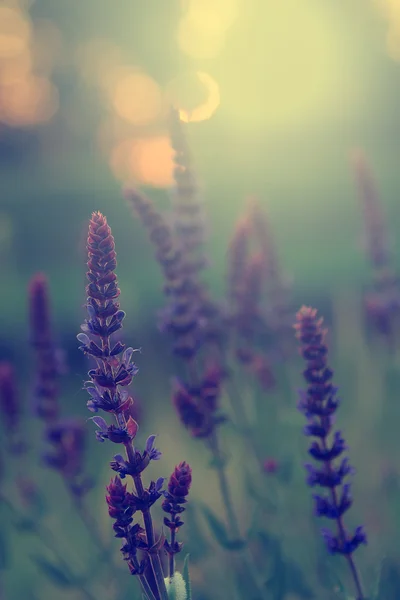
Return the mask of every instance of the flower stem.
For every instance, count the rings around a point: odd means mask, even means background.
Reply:
[[[175,528],[171,529],[170,543],[171,551],[169,555],[169,576],[171,579],[174,575],[175,571],[175,554],[174,549],[176,534]],[[171,515],[171,521],[173,516],[174,515]]]
[[[239,524],[233,504],[225,467],[219,446],[219,442],[215,429],[208,439],[210,449],[216,464],[216,468],[219,484],[220,491],[224,506],[230,535],[235,540],[240,540],[241,536]],[[247,547],[238,551],[241,569],[246,574],[246,583],[248,587],[248,592],[253,600],[261,600],[264,596],[261,585],[258,581],[258,575],[252,558],[250,555]]]
[[[157,587],[160,600],[168,600],[168,594],[165,583],[161,561],[158,550],[153,549],[155,542],[154,535],[154,531],[150,508],[145,508],[142,511],[147,540],[149,560],[152,567]],[[134,484],[136,489],[137,496],[142,499],[144,495],[144,489],[140,473],[139,475],[133,477]],[[125,444],[125,447],[128,461],[134,464],[135,458],[132,442]]]

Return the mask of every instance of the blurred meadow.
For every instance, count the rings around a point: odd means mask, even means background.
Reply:
[[[170,339],[160,331],[157,315],[165,306],[163,275],[146,231],[121,192],[126,185],[141,190],[170,221],[175,178],[169,119],[171,106],[177,109],[193,162],[207,224],[204,251],[210,263],[202,276],[214,299],[230,309],[227,285],[232,238],[253,197],[266,218],[280,269],[291,284],[286,316],[291,327],[302,304],[315,307],[328,328],[329,361],[342,402],[336,419],[350,448],[351,463],[356,469],[350,525],[364,524],[369,541],[356,554],[366,591],[362,600],[400,600],[399,514],[400,339],[396,321],[388,336],[364,308],[367,291],[375,286],[376,266],[368,253],[368,219],[363,182],[371,176],[383,221],[381,234],[390,248],[390,269],[400,273],[400,203],[400,0],[120,0],[0,0],[0,239],[1,295],[0,363],[12,365],[22,414],[19,434],[29,451],[23,456],[8,447],[7,418],[2,420],[0,466],[0,506],[0,600],[49,600],[53,598],[141,599],[139,586],[123,562],[104,498],[112,473],[108,464],[118,449],[96,441],[83,386],[90,364],[78,349],[76,337],[85,318],[86,242],[90,217],[95,210],[105,215],[115,238],[121,307],[127,313],[120,340],[142,351],[134,357],[139,370],[132,384],[141,446],[153,432],[163,459],[149,466],[149,478],[168,477],[180,461],[190,463],[193,481],[179,539],[186,545],[176,559],[180,569],[188,552],[194,600],[251,599],[246,583],[231,578],[232,554],[220,525],[227,515],[208,447],[183,427],[171,401],[171,382],[183,367],[172,352]],[[289,335],[290,357],[270,359],[275,385],[261,384],[238,360],[228,385],[241,396],[246,417],[253,425],[261,473],[251,453],[243,422],[224,391],[218,401],[228,421],[217,428],[241,535],[248,533],[255,566],[266,585],[264,599],[273,600],[356,598],[344,561],[326,552],[313,511],[312,491],[306,484],[307,440],[303,434],[304,418],[296,408],[303,368],[294,333]],[[61,415],[86,420],[87,446],[85,470],[94,482],[81,513],[64,487],[60,473],[43,465],[43,423],[32,414],[36,362],[29,327],[28,284],[36,273],[44,273],[49,283],[54,344],[63,351],[64,371],[59,378]],[[84,593],[64,565],[66,561],[74,573],[86,573],[91,592]],[[277,342],[275,330],[264,353],[269,360]],[[383,558],[385,582],[373,592]],[[161,530],[162,512],[157,504],[153,512]]]

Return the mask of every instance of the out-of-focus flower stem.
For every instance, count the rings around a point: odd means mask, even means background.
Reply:
[[[212,432],[207,439],[208,446],[212,455],[218,480],[219,488],[225,511],[229,533],[234,540],[241,540],[241,534],[238,519],[234,508],[229,484],[226,473],[226,466],[220,448],[218,436],[218,431],[214,428]],[[259,600],[264,597],[261,586],[258,582],[258,576],[252,558],[249,554],[248,547],[241,549],[238,553],[243,570],[246,572],[248,585],[252,587],[252,599]],[[196,360],[194,359],[187,364],[187,371],[188,377],[192,385],[196,383],[198,370]]]

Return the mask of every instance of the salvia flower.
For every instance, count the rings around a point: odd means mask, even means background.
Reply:
[[[156,250],[156,256],[162,270],[165,280],[165,291],[167,295],[168,303],[162,314],[161,329],[171,334],[174,340],[173,349],[176,355],[185,360],[191,360],[197,353],[202,343],[203,335],[199,307],[199,303],[193,301],[194,291],[193,278],[190,277],[184,261],[182,251],[177,244],[172,229],[168,224],[162,214],[158,212],[150,200],[134,189],[125,191],[125,196],[149,232],[149,237]]]
[[[68,484],[71,490],[75,496],[81,496],[87,492],[91,486],[91,482],[84,476],[84,461],[86,446],[86,429],[85,424],[81,420],[64,418],[58,422],[48,427],[46,434],[49,443],[53,450],[44,454],[44,459],[47,465],[60,473]]]
[[[333,554],[342,554],[347,558],[353,575],[359,600],[364,598],[352,555],[359,545],[367,543],[366,534],[361,526],[353,533],[348,533],[342,518],[352,504],[352,500],[349,483],[345,481],[352,469],[347,458],[343,456],[347,446],[341,431],[334,431],[334,416],[340,403],[337,394],[338,388],[332,384],[333,371],[327,364],[328,351],[325,341],[326,331],[323,327],[323,319],[319,318],[315,309],[303,306],[297,314],[296,335],[300,343],[300,353],[307,363],[303,374],[308,387],[300,393],[298,407],[308,420],[304,432],[306,436],[315,438],[308,451],[317,464],[306,464],[307,482],[311,487],[322,487],[326,493],[313,495],[316,515],[335,521],[337,530],[336,534],[325,528],[323,534],[329,552]]]
[[[143,575],[146,564],[146,560],[139,561],[137,555],[138,549],[145,546],[145,542],[144,531],[138,523],[133,524],[133,516],[137,509],[132,494],[126,491],[127,486],[123,484],[118,476],[115,476],[107,487],[108,494],[106,500],[110,517],[115,520],[113,527],[116,538],[124,538],[125,542],[121,548],[121,551],[129,567],[131,574],[138,575]]]
[[[227,419],[219,411],[219,400],[224,373],[220,368],[214,365],[207,367],[202,380],[199,385],[189,385],[178,379],[175,379],[173,389],[173,404],[182,423],[189,431],[193,437],[200,438],[208,438],[218,425],[222,424]]]
[[[186,504],[192,480],[192,468],[185,462],[180,462],[175,468],[169,479],[168,488],[164,493],[165,498],[162,504],[162,510],[170,515],[164,518],[164,524],[171,530],[171,537],[170,541],[165,540],[165,548],[170,558],[170,577],[172,577],[175,571],[174,564],[174,555],[182,550],[182,543],[176,541],[176,533],[180,527],[184,524],[180,516],[185,510],[184,504]]]
[[[29,285],[29,300],[31,341],[36,357],[36,382],[34,395],[35,403],[35,414],[47,423],[55,421],[59,414],[59,406],[58,402],[60,369],[59,353],[54,343],[51,325],[49,290],[48,282],[46,276],[40,273],[32,278]]]
[[[89,371],[89,380],[84,385],[90,396],[88,408],[92,413],[102,411],[115,417],[115,423],[109,424],[103,417],[95,415],[91,419],[97,427],[96,437],[101,443],[105,440],[125,446],[126,457],[116,453],[110,466],[117,474],[109,485],[107,500],[110,516],[115,519],[114,529],[116,536],[125,538],[126,542],[121,550],[132,574],[139,577],[145,596],[150,599],[167,600],[167,593],[159,553],[164,539],[155,540],[153,525],[150,508],[162,495],[163,478],[151,483],[148,488],[144,488],[141,477],[142,473],[152,460],[158,460],[162,454],[154,447],[155,435],[149,437],[144,451],[140,452],[133,444],[139,426],[130,414],[133,401],[127,389],[138,370],[132,360],[134,349],[125,347],[120,341],[112,342],[113,335],[121,329],[125,313],[121,311],[118,299],[120,293],[115,269],[117,264],[114,239],[106,219],[100,212],[94,212],[90,221],[87,246],[88,252],[87,318],[81,328],[83,332],[77,336],[81,344],[80,349],[94,360],[96,366]],[[144,573],[148,558],[156,586],[153,592]],[[121,482],[128,474],[133,480],[136,493],[129,493]],[[142,512],[145,529],[136,524],[132,526],[132,516],[137,510]],[[139,547],[148,557],[140,562],[136,555]]]
[[[393,256],[389,234],[385,221],[382,204],[370,165],[365,155],[361,150],[357,150],[352,157],[352,166],[354,175],[359,192],[359,196],[364,218],[364,248],[372,270],[372,279],[371,284],[364,296],[364,302],[365,316],[376,331],[385,337],[391,347],[395,345],[399,331],[400,303],[400,279],[393,266]]]
[[[174,151],[174,176],[175,182],[173,202],[174,229],[180,246],[185,254],[185,265],[188,275],[197,281],[197,274],[208,264],[204,252],[205,230],[205,222],[203,202],[201,201],[198,186],[194,172],[190,150],[186,138],[179,112],[175,109],[171,109],[169,122],[171,143]]]

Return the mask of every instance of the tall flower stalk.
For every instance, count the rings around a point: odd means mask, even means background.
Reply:
[[[398,342],[400,309],[400,279],[393,264],[393,255],[389,233],[385,220],[384,211],[372,169],[364,153],[359,149],[352,155],[352,169],[358,191],[363,216],[364,232],[364,248],[372,273],[372,281],[364,297],[364,304],[366,315],[376,330],[385,337],[392,350]]]
[[[215,315],[204,287],[198,276],[201,263],[192,260],[194,248],[198,249],[198,230],[193,226],[193,231],[197,231],[191,247],[186,238],[190,229],[185,230],[185,244],[174,233],[173,229],[155,208],[150,200],[136,190],[127,190],[124,195],[139,216],[149,233],[149,237],[156,249],[156,256],[166,280],[165,288],[168,304],[163,314],[163,329],[173,337],[173,351],[182,361],[185,375],[174,380],[173,401],[182,422],[194,437],[203,439],[212,454],[224,507],[231,542],[239,545],[242,541],[237,518],[232,501],[230,488],[226,474],[226,462],[221,453],[217,427],[227,419],[219,411],[219,403],[225,371],[221,364],[220,351],[215,341],[219,334],[212,335],[213,325],[207,315]],[[240,552],[240,569],[245,570],[256,597],[260,597],[253,568],[252,560],[245,549]],[[196,220],[197,211],[192,211],[191,218]]]
[[[142,473],[152,460],[160,459],[161,453],[154,447],[155,435],[149,436],[143,453],[132,444],[139,426],[128,413],[133,401],[127,389],[137,371],[136,365],[132,362],[133,348],[127,348],[119,341],[113,344],[111,337],[121,328],[125,314],[120,308],[118,298],[120,294],[115,269],[117,264],[114,240],[106,219],[101,213],[95,212],[91,218],[88,236],[87,309],[88,317],[82,327],[83,333],[78,335],[81,350],[95,359],[97,366],[89,371],[90,380],[85,386],[90,396],[88,407],[93,412],[101,411],[114,415],[115,423],[110,425],[101,417],[93,417],[94,423],[98,426],[97,437],[99,441],[107,440],[124,446],[126,457],[117,453],[110,467],[118,473],[108,488],[108,502],[110,514],[116,521],[114,528],[117,537],[125,538],[125,543],[121,550],[132,574],[138,576],[144,592],[148,598],[152,598],[144,571],[148,560],[151,566],[156,584],[155,600],[167,600],[168,596],[160,558],[160,551],[164,543],[163,536],[156,540],[150,508],[162,495],[162,478],[145,489],[142,479]],[[120,480],[128,475],[133,479],[135,493],[128,493]],[[131,525],[135,512],[142,512],[144,530],[138,523]],[[137,555],[138,550],[143,551],[147,558],[139,562]]]
[[[353,554],[360,544],[367,544],[367,539],[363,527],[358,527],[351,535],[346,528],[343,518],[353,502],[350,492],[350,483],[343,481],[353,471],[347,457],[342,458],[347,446],[340,430],[334,431],[334,417],[340,402],[337,394],[338,388],[332,384],[333,371],[327,364],[327,347],[325,343],[326,331],[323,327],[323,319],[318,317],[316,309],[303,306],[297,314],[297,321],[295,325],[296,335],[300,342],[300,352],[306,363],[306,368],[303,373],[307,386],[306,390],[301,391],[298,407],[308,420],[304,432],[306,436],[315,438],[309,449],[309,453],[319,466],[307,464],[306,469],[308,473],[307,484],[312,487],[318,486],[326,490],[327,494],[313,494],[316,516],[328,518],[336,523],[336,535],[330,529],[323,529],[322,533],[328,550],[331,554],[341,554],[346,558],[357,593],[357,600],[365,600],[359,575],[354,561]],[[341,457],[341,464],[335,464],[335,460]]]

